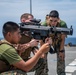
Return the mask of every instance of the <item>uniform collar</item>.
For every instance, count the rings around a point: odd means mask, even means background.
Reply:
[[[13,45],[5,39],[1,40],[2,43],[7,43],[11,45]]]

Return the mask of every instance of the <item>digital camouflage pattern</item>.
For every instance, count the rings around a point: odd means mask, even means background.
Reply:
[[[59,58],[59,52],[57,52],[57,74],[60,75],[66,75],[65,72],[65,56],[63,61],[61,58],[60,56]],[[64,53],[65,55],[65,52]]]
[[[1,73],[0,74],[1,75],[27,75],[26,72],[19,70],[12,70],[8,71],[5,72]]]
[[[51,37],[53,41],[53,46],[56,52],[57,56],[57,74],[60,75],[65,75],[65,57],[64,55],[64,60],[62,60],[62,59],[59,55],[60,51],[59,53],[60,49],[60,46],[62,38],[61,40],[61,34],[58,34],[54,35],[56,34],[51,34]],[[65,56],[65,51],[64,54]]]
[[[31,72],[35,71],[35,75],[48,75],[48,70],[46,68],[46,62],[44,61],[47,61],[42,58],[40,58],[38,62],[35,66],[30,72]]]

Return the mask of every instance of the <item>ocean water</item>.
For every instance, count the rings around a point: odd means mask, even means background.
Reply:
[[[66,38],[65,41],[65,45],[69,44],[67,43],[72,43],[72,45],[76,45],[76,38]]]
[[[76,38],[66,38],[65,41],[65,45],[68,45],[68,43],[72,43],[72,45],[76,45]],[[4,38],[0,38],[0,40],[2,39]]]
[[[0,37],[0,40],[4,38]]]

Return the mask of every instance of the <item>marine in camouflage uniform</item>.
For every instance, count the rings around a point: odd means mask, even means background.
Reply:
[[[1,69],[0,69],[0,75],[27,75],[27,73],[21,70],[14,68],[13,66],[10,66],[10,64],[9,65],[7,61],[5,61],[0,58],[1,60],[0,60],[0,67]],[[46,64],[44,63],[44,59],[43,58],[39,59],[38,63],[35,66],[32,70],[29,71],[32,72],[35,71],[35,75],[47,75],[44,69],[46,67],[44,66]],[[2,47],[7,46],[7,49],[9,49],[8,47],[9,47],[8,45],[10,45],[11,46],[11,50],[14,46],[9,44],[5,40],[2,40],[1,46],[3,44],[3,46]],[[31,58],[26,54],[28,57],[23,57],[25,61],[29,60]],[[29,52],[31,52],[30,50]],[[26,51],[25,53],[27,53]],[[12,56],[12,58],[14,57]],[[4,48],[1,48],[4,49]],[[31,49],[31,48],[28,48]],[[5,47],[6,48],[6,47]],[[0,49],[1,50],[1,49]],[[2,51],[3,51],[3,50]],[[7,53],[8,54],[8,53]],[[10,53],[11,54],[11,53]],[[14,56],[15,56],[15,55]],[[2,67],[1,67],[2,66]],[[2,69],[3,68],[3,69]]]
[[[18,43],[21,37],[19,27],[16,23],[12,22],[6,22],[3,27],[3,34],[6,40],[1,40],[0,49],[0,62],[1,60],[0,65],[0,69],[3,69],[1,70],[0,71],[0,75],[27,75],[26,72],[27,71],[31,69],[33,67],[34,67],[38,60],[42,54],[47,52],[48,50],[47,51],[44,49],[49,49],[49,44],[53,42],[47,43],[44,45],[42,47],[35,56],[34,55],[32,59],[31,57],[31,60],[27,61],[27,63],[23,61],[22,57],[19,55],[16,49],[12,44],[17,43]],[[39,61],[38,63],[38,67],[36,65],[36,70],[37,68],[43,69],[44,65],[43,67],[41,67],[43,64],[43,60],[40,59],[41,63]],[[42,71],[43,70],[39,71],[40,70],[37,71],[38,75],[45,75],[44,72],[45,74],[44,70]],[[34,41],[33,44],[35,42],[36,45],[37,43],[37,41]],[[19,70],[19,69],[18,68],[19,68],[23,70],[25,71],[23,71]],[[10,36],[9,38],[9,34],[10,32]],[[7,30],[10,29],[9,31]],[[13,66],[17,66],[15,67]],[[5,66],[5,70],[4,68]],[[25,61],[25,58],[24,59]],[[27,65],[29,66],[26,66]],[[17,67],[19,67],[17,68],[16,67]]]
[[[44,58],[40,58],[38,62],[35,66],[31,71],[35,71],[35,75],[48,75],[48,72],[46,71],[45,64],[47,64],[43,61],[45,61]],[[23,13],[25,14],[22,14],[20,19],[22,23],[30,23],[30,20],[34,18],[33,15],[32,15],[28,13]],[[26,61],[31,58],[30,56],[31,52],[33,52],[34,51],[32,47],[31,47],[26,50],[25,51],[25,52],[21,54],[21,57]],[[22,34],[22,38],[21,39],[20,44],[28,43],[32,38],[29,36],[24,35],[26,34]]]
[[[11,65],[10,65],[13,62],[13,60],[11,60],[11,59],[14,59],[15,60],[15,62],[17,62],[23,59],[18,54],[16,54],[18,52],[15,50],[15,47],[7,42],[6,40],[2,40],[0,41],[0,75],[27,75],[26,72],[24,72],[24,71],[17,69]],[[13,54],[13,55],[11,55],[9,56],[9,54]],[[17,55],[17,57],[14,58],[14,56],[16,56]],[[11,59],[8,58],[8,57],[11,57]],[[12,49],[13,51],[11,51]],[[15,53],[13,54],[13,52]],[[8,61],[6,59],[8,59]],[[8,57],[5,56],[8,56]],[[5,59],[5,58],[7,58]],[[18,59],[16,60],[16,59]],[[9,50],[10,50],[10,51]],[[8,53],[9,52],[9,53]],[[11,52],[12,52],[12,53]],[[9,62],[9,63],[8,63]]]
[[[66,75],[65,72],[65,48],[63,47],[62,51],[60,50],[61,46],[62,38],[61,37],[65,36],[67,35],[61,34],[60,37],[60,39],[58,42],[59,46],[57,48],[57,74],[60,75]],[[64,21],[60,21],[60,27],[67,28],[67,26],[65,22]],[[60,53],[63,54],[63,59],[60,55]],[[65,40],[64,38],[64,42],[65,44]]]
[[[54,33],[49,36],[51,37],[53,42],[53,46],[57,55],[57,74],[60,75],[66,75],[65,72],[65,53],[64,44],[66,35],[64,34],[60,34]],[[49,14],[49,18],[44,21],[46,22],[42,22],[42,25],[46,26],[50,25],[48,26],[53,26],[60,27],[67,28],[67,26],[65,22],[59,19],[59,15],[58,11],[54,10],[52,10]],[[48,21],[47,22],[47,20],[48,20]],[[48,22],[50,23],[47,23]],[[47,68],[48,68],[48,67],[47,66]]]

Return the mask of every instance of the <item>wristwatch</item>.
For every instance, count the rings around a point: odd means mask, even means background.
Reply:
[[[58,51],[62,53],[65,52],[64,48],[63,50]]]

